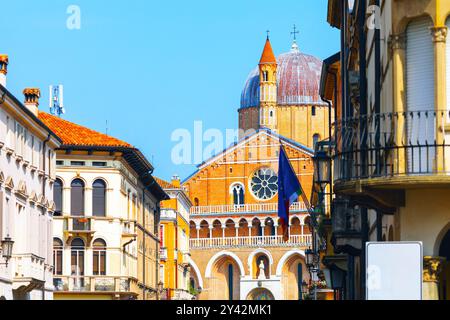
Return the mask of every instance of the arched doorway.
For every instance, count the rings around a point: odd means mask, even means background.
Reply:
[[[446,259],[441,276],[440,297],[441,300],[450,300],[450,229],[445,235],[442,240],[439,249],[439,256]]]
[[[247,299],[248,300],[256,300],[254,301],[263,300],[275,300],[274,296],[273,295],[268,289],[262,288],[258,288],[253,290],[248,294]]]
[[[245,271],[242,263],[238,257],[234,254],[229,252],[221,252],[212,257],[208,263],[205,273],[205,277],[208,278],[208,300],[240,300],[240,282],[241,276],[243,276]]]

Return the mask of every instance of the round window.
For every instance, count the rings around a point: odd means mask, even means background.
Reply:
[[[277,194],[278,188],[278,178],[276,174],[272,169],[268,168],[261,168],[254,172],[250,180],[250,188],[253,195],[257,198],[261,200],[268,200],[273,198]]]

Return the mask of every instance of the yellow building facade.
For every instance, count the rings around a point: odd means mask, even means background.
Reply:
[[[192,204],[181,185],[179,177],[174,177],[171,182],[157,179],[159,183],[171,199],[161,202],[160,239],[160,277],[161,281],[160,285],[163,289],[160,299],[175,300],[191,300],[195,298],[196,292],[195,288],[191,282],[190,274],[189,223],[189,214]]]

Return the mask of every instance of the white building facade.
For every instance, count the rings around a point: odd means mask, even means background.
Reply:
[[[8,58],[3,54],[0,58],[0,140],[0,242],[9,237],[13,242],[12,256],[8,261],[3,257],[4,253],[0,253],[0,300],[49,300],[53,299],[52,266],[52,226],[54,205],[53,198],[53,184],[56,178],[55,161],[55,150],[60,144],[59,138],[46,126],[39,120],[35,112],[40,94],[38,89],[28,89],[24,91],[26,98],[25,105],[18,101],[5,87]]]

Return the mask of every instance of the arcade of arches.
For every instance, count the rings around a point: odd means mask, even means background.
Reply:
[[[200,293],[198,298],[202,300],[269,300],[273,299],[282,300],[303,300],[304,284],[309,282],[310,278],[305,263],[303,251],[289,248],[272,250],[259,248],[260,249],[236,249],[228,251],[194,251],[192,256],[191,279],[191,286],[195,287]]]

